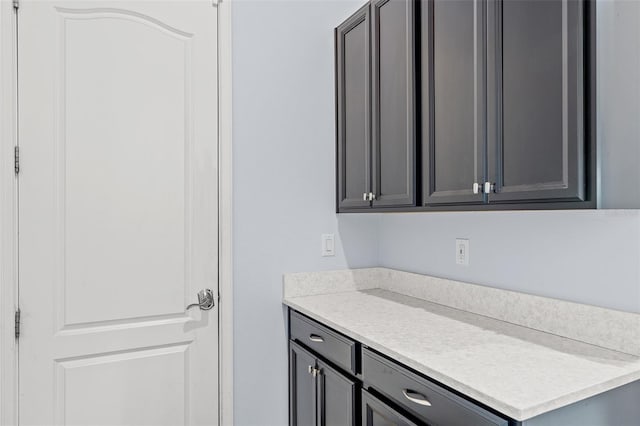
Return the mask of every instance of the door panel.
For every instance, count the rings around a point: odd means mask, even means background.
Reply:
[[[485,73],[484,50],[485,2],[481,0],[422,0],[421,5],[421,40],[423,179],[424,205],[468,203],[482,203],[484,199],[483,193],[473,194],[473,183],[483,183],[485,175],[485,90],[484,77]]]
[[[197,292],[206,287],[217,293],[217,113],[216,10],[209,1],[175,2],[69,2],[22,0],[19,12],[19,141],[23,166],[19,180],[20,214],[20,302],[24,317],[20,348],[20,424],[117,424],[217,424],[217,310],[184,312],[185,305],[197,301]]]
[[[316,424],[317,412],[317,386],[316,379],[311,373],[311,368],[316,368],[316,358],[310,353],[294,342],[290,340],[289,361],[289,377],[290,383],[289,388],[290,396],[290,426],[312,426]]]
[[[414,40],[415,2],[411,0],[373,0],[372,5],[372,126],[373,191],[376,195],[373,205],[374,207],[415,205],[415,152],[416,148],[415,129],[415,59]]]
[[[338,208],[369,208],[371,203],[363,195],[370,192],[371,169],[370,128],[370,64],[369,60],[370,36],[369,6],[367,4],[336,29],[336,61],[337,141],[337,153],[338,169],[337,180]]]
[[[549,0],[543,1],[524,0],[516,2],[492,0],[489,4],[489,85],[490,91],[488,116],[489,120],[490,159],[497,158],[490,165],[491,179],[496,185],[495,193],[488,195],[491,202],[563,200],[580,201],[585,199],[584,107],[583,1]]]
[[[318,361],[318,367],[320,371],[319,380],[319,395],[320,407],[318,426],[355,426],[356,400],[356,383],[336,370],[330,367],[324,362]]]

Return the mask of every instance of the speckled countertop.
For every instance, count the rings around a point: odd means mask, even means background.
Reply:
[[[360,290],[283,298],[285,304],[394,359],[516,420],[525,420],[640,379],[640,357],[630,355],[441,305],[381,289]]]

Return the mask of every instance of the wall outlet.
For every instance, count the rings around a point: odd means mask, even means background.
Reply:
[[[456,264],[465,266],[469,266],[469,239],[456,239]]]
[[[322,246],[321,247],[321,255],[324,257],[335,256],[335,243],[334,234],[322,234],[321,237]]]

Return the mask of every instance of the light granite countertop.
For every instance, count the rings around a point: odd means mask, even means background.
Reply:
[[[640,357],[635,356],[566,338],[382,289],[364,289],[323,294],[284,297],[283,303],[400,362],[516,420],[525,420],[640,379]]]

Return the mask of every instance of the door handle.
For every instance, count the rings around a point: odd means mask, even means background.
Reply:
[[[215,306],[214,297],[213,291],[209,289],[204,289],[197,293],[198,303],[194,303],[189,305],[185,308],[185,311],[193,307],[198,307],[202,310],[210,310]]]

